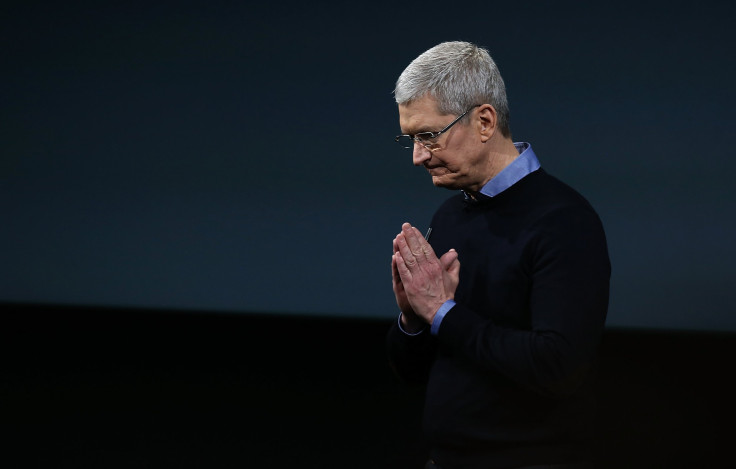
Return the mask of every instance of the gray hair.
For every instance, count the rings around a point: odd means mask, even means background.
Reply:
[[[509,112],[504,82],[496,65],[487,50],[467,42],[454,41],[442,43],[424,52],[411,62],[398,78],[394,92],[396,104],[406,104],[429,94],[437,100],[439,113],[459,115],[476,105],[483,104],[491,104],[497,112],[498,127],[503,135],[510,138]]]

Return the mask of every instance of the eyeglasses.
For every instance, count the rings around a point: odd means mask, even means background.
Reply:
[[[421,132],[413,135],[407,134],[399,135],[395,137],[395,141],[404,148],[413,149],[416,142],[417,143],[431,150],[433,145],[435,144],[434,140],[447,131],[473,109],[481,105],[475,105],[470,108],[460,115],[444,128],[442,130],[435,132]]]

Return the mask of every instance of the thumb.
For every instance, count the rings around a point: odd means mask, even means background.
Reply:
[[[451,249],[440,257],[440,262],[443,270],[448,271],[456,269],[459,265],[458,254],[455,249]]]

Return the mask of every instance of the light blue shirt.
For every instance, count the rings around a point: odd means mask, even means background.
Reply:
[[[491,197],[496,196],[510,187],[526,176],[540,168],[540,164],[529,143],[522,142],[513,143],[519,153],[519,156],[481,188],[480,192],[485,195]]]
[[[530,144],[525,142],[519,142],[514,144],[519,154],[512,162],[481,188],[480,193],[489,197],[495,197],[512,186],[526,176],[540,168],[540,164]],[[437,311],[431,325],[430,331],[432,335],[437,335],[442,321],[447,312],[456,304],[454,300],[448,300]],[[401,322],[399,316],[399,328],[403,331],[401,328]],[[410,334],[405,331],[403,332],[409,335],[416,335],[420,333],[414,334]],[[466,198],[470,197],[466,192],[465,194]]]

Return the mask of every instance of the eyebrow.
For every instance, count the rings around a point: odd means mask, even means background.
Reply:
[[[439,130],[431,130],[430,131],[428,127],[421,127],[413,132],[405,132],[402,128],[401,130],[403,133],[403,135],[409,135],[413,136],[420,133],[432,132],[436,132]]]

